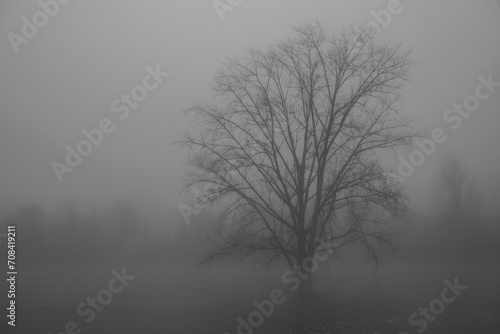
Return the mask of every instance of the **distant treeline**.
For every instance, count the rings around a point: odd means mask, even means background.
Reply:
[[[108,207],[96,209],[84,209],[72,201],[65,202],[51,213],[36,204],[20,207],[2,218],[0,233],[4,233],[7,225],[17,225],[17,258],[20,263],[86,263],[93,264],[121,260],[147,262],[178,262],[195,261],[201,258],[209,246],[208,238],[213,224],[199,221],[200,217],[189,224],[185,223],[176,207],[166,208],[160,216],[139,208],[133,201],[126,199],[119,199]],[[208,219],[206,214],[203,218]]]
[[[427,214],[412,214],[408,219],[406,232],[401,242],[402,248],[402,255],[406,258],[428,262],[437,262],[454,260],[475,262],[486,261],[498,261],[500,257],[500,216],[486,218],[480,215],[472,216],[467,216],[454,212],[440,212]]]
[[[133,200],[121,199],[106,207],[95,209],[83,209],[74,202],[69,201],[62,204],[51,213],[34,204],[21,207],[4,216],[0,223],[1,228],[0,233],[6,233],[6,225],[16,225],[17,259],[20,264],[37,264],[52,263],[59,264],[106,263],[112,261],[135,261],[143,263],[197,263],[210,248],[217,223],[209,209],[203,215],[193,216],[189,225],[184,221],[177,207],[165,208],[160,215],[141,209]],[[399,240],[401,255],[405,260],[426,261],[444,261],[453,260],[488,261],[500,259],[500,217],[488,218],[478,216],[465,216],[452,212],[440,212],[433,214],[424,214],[411,213],[401,222],[402,232]],[[4,240],[0,239],[0,246],[2,254],[6,248],[1,246]]]

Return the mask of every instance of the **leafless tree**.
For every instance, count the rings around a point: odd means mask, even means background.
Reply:
[[[226,60],[215,79],[213,105],[197,104],[188,110],[194,113],[201,134],[183,136],[178,143],[191,149],[190,165],[196,168],[188,173],[186,188],[202,183],[211,185],[205,192],[207,202],[218,204],[221,226],[225,231],[205,260],[210,261],[231,255],[264,255],[268,263],[282,258],[291,266],[302,267],[306,259],[331,248],[354,243],[364,245],[374,259],[380,246],[392,246],[394,233],[390,220],[406,210],[406,198],[400,185],[387,175],[379,162],[377,153],[410,144],[415,135],[409,120],[400,114],[398,103],[412,63],[407,52],[403,52],[400,45],[376,45],[371,31],[346,31],[332,36],[316,22],[293,28],[296,36],[264,50],[250,49],[244,58]]]
[[[446,156],[440,165],[437,178],[437,184],[442,207],[448,214],[452,214],[456,216],[458,224],[464,224],[466,220],[476,216],[480,210],[480,196],[476,184],[471,178],[469,171],[456,154]]]
[[[452,243],[451,245],[455,251],[459,251],[462,246],[467,248],[467,251],[471,251],[475,239],[477,240],[481,231],[481,196],[476,184],[464,164],[456,154],[450,154],[445,157],[440,164],[435,183],[436,187],[438,211],[440,222],[447,236]]]

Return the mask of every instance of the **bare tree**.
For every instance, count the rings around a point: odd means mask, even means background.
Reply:
[[[199,135],[184,135],[178,143],[194,150],[189,162],[196,168],[188,173],[186,188],[203,183],[211,185],[206,192],[206,202],[218,204],[221,226],[225,231],[205,260],[210,261],[231,255],[264,255],[267,263],[283,258],[291,267],[305,268],[304,261],[320,252],[351,243],[362,244],[375,260],[380,246],[392,246],[394,231],[391,227],[391,217],[402,214],[406,207],[406,199],[399,184],[385,173],[378,160],[377,151],[409,145],[414,135],[409,120],[400,114],[397,105],[411,65],[408,52],[400,52],[400,46],[377,46],[370,31],[346,31],[330,37],[325,29],[316,23],[293,28],[297,36],[264,50],[250,49],[244,58],[225,61],[215,80],[215,101],[213,105],[197,104],[187,111],[194,111],[201,130]]]
[[[457,220],[456,224],[465,224],[466,220],[476,216],[480,210],[480,195],[475,183],[471,178],[469,171],[456,154],[446,156],[440,165],[436,182],[438,189],[441,203],[445,212],[456,216]]]
[[[481,219],[481,197],[476,184],[464,164],[456,154],[452,154],[445,157],[440,164],[436,179],[438,212],[440,222],[449,241],[455,253],[465,246],[465,251],[471,251],[473,246],[474,240],[480,235]]]

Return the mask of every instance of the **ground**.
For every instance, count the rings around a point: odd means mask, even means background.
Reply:
[[[294,310],[294,294],[280,278],[285,268],[277,268],[269,272],[253,266],[214,267],[208,270],[175,266],[142,266],[122,264],[115,265],[62,267],[26,267],[18,272],[16,328],[7,325],[5,318],[0,324],[0,333],[59,334],[67,322],[74,321],[81,327],[82,334],[139,333],[186,333],[237,333],[237,317],[247,318],[255,308],[252,302],[268,299],[272,290],[281,289],[287,295],[287,302],[276,307],[275,312],[253,333],[286,334],[297,332],[292,323],[297,317]],[[408,322],[408,317],[420,307],[427,307],[432,300],[440,297],[445,278],[452,282],[455,277],[468,288],[452,303],[446,305],[446,310],[430,323],[424,333],[433,334],[496,334],[500,333],[500,265],[487,264],[465,265],[387,265],[380,267],[376,276],[372,267],[339,264],[330,268],[329,286],[325,271],[318,270],[314,281],[315,293],[311,298],[306,333],[372,334],[377,333],[397,334],[401,332],[418,333]],[[88,324],[84,322],[85,317],[76,314],[76,306],[108,286],[112,269],[120,270],[125,265],[127,274],[136,276],[122,292],[113,296],[113,300]]]

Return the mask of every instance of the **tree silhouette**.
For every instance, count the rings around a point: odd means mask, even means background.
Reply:
[[[445,157],[441,162],[436,178],[438,213],[441,226],[441,233],[445,233],[444,242],[451,246],[453,255],[463,254],[463,252],[469,253],[478,245],[482,229],[481,204],[481,196],[477,188],[476,184],[472,179],[469,172],[463,163],[456,154],[452,154]]]
[[[244,58],[226,60],[215,79],[215,104],[196,104],[187,111],[195,113],[195,119],[202,130],[199,135],[185,134],[177,143],[193,150],[189,162],[194,168],[187,173],[186,187],[207,183],[211,186],[205,193],[207,202],[218,205],[221,232],[215,240],[215,247],[203,260],[209,262],[227,256],[264,255],[267,264],[282,258],[292,267],[308,271],[306,260],[321,252],[349,244],[363,245],[373,259],[377,259],[377,251],[382,246],[393,246],[394,229],[390,219],[406,211],[406,199],[399,184],[388,176],[378,161],[377,152],[410,144],[415,135],[408,120],[400,114],[397,105],[411,65],[408,52],[402,52],[399,45],[375,45],[373,34],[368,31],[346,31],[330,37],[318,22],[294,28],[295,36],[265,50],[250,49]]]

